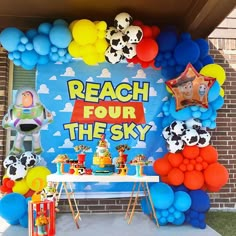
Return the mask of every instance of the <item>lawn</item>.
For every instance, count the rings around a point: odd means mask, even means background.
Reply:
[[[235,236],[236,234],[236,212],[226,212],[218,211],[214,212],[210,211],[209,213],[208,211],[206,218],[206,222],[209,226],[215,230],[223,236]]]

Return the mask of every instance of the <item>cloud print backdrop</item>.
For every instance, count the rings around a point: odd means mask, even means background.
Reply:
[[[113,65],[106,63],[92,67],[87,65],[81,60],[75,60],[67,64],[53,63],[38,66],[36,82],[36,89],[39,95],[41,101],[54,115],[54,121],[47,129],[41,131],[41,140],[44,151],[41,156],[46,160],[48,168],[53,172],[56,172],[56,166],[50,162],[59,154],[66,154],[72,159],[76,159],[77,155],[73,147],[80,144],[84,144],[92,147],[86,156],[86,167],[89,168],[92,163],[93,154],[96,150],[98,139],[86,140],[88,136],[84,136],[84,140],[78,140],[78,129],[75,129],[76,138],[72,141],[68,130],[64,128],[64,124],[70,123],[71,118],[75,103],[75,100],[70,99],[67,81],[78,80],[82,81],[84,85],[87,83],[97,83],[102,85],[107,81],[111,81],[113,88],[121,84],[129,84],[132,86],[134,82],[139,82],[141,87],[143,83],[149,83],[149,95],[147,101],[143,101],[141,96],[138,97],[138,102],[142,102],[145,121],[145,124],[140,124],[144,127],[147,123],[150,127],[143,140],[136,128],[137,137],[131,136],[126,140],[122,139],[118,141],[112,140],[111,127],[114,124],[107,124],[105,131],[106,138],[109,144],[109,149],[113,159],[119,155],[114,147],[120,144],[127,144],[132,148],[127,152],[128,156],[128,161],[138,154],[144,154],[148,159],[153,161],[163,156],[166,151],[166,144],[161,135],[162,131],[162,118],[163,120],[162,107],[163,103],[168,100],[168,92],[166,91],[165,80],[159,71],[152,68],[148,68],[144,71],[139,65],[129,64],[125,62]],[[75,187],[77,191],[89,192],[104,191],[109,192],[118,192],[130,191],[132,185],[116,184],[85,184],[81,184]],[[146,174],[154,174],[151,165],[144,168]],[[129,173],[134,173],[134,169],[130,166]],[[142,111],[136,110],[136,115],[142,114]],[[109,97],[104,100],[112,101]]]

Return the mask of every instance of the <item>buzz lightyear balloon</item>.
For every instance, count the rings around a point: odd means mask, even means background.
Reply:
[[[4,117],[2,123],[2,128],[8,128],[16,130],[17,132],[13,147],[11,153],[15,154],[19,154],[23,152],[23,141],[26,136],[32,136],[32,152],[39,154],[43,151],[42,150],[40,139],[40,131],[43,126],[52,122],[53,121],[53,117],[52,113],[47,110],[40,101],[38,95],[34,89],[30,88],[23,88],[18,90],[15,99],[15,103],[8,108],[8,113]]]

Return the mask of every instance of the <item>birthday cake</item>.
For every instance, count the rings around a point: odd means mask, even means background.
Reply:
[[[109,151],[107,141],[105,140],[105,136],[103,135],[98,143],[98,145],[96,149],[96,151],[93,158],[93,162],[91,167],[93,174],[98,175],[108,175],[114,173],[115,167],[112,163],[112,160],[111,155]]]

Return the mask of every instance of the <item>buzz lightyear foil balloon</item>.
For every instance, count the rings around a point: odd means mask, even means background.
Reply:
[[[38,95],[34,89],[30,88],[23,88],[18,90],[15,99],[15,103],[8,109],[8,113],[4,117],[2,123],[2,128],[8,128],[16,130],[17,132],[13,147],[10,153],[19,154],[24,152],[23,143],[25,136],[32,136],[32,148],[34,153],[39,154],[43,151],[41,146],[40,137],[40,131],[43,126],[53,121],[53,117],[52,113],[47,110],[40,101]]]

